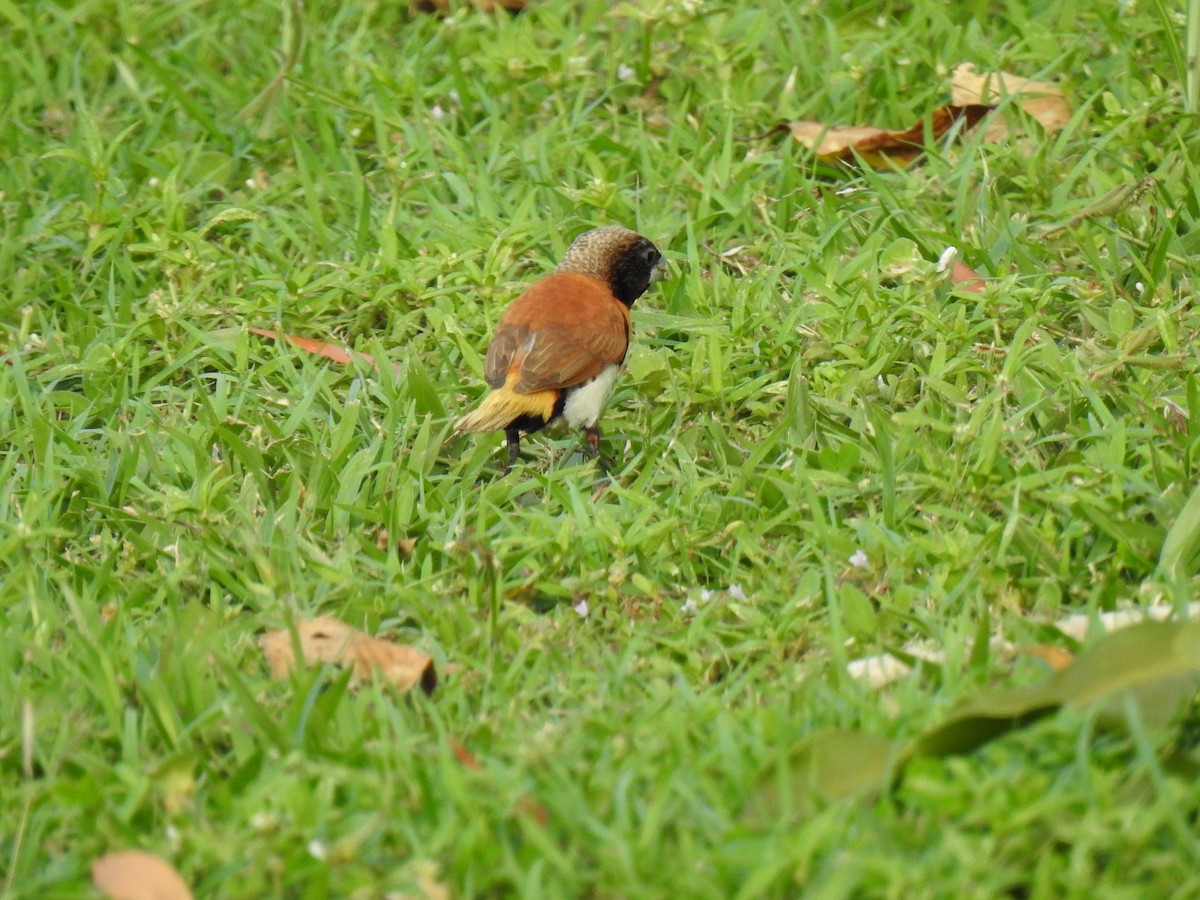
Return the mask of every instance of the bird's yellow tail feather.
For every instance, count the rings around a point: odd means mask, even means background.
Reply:
[[[505,429],[515,420],[523,416],[535,416],[547,421],[551,418],[557,398],[557,391],[542,391],[530,393],[517,393],[506,386],[490,391],[478,408],[459,419],[455,426],[455,434],[475,433]]]

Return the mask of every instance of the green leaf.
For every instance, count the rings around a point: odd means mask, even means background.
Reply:
[[[1123,691],[1151,688],[1158,682],[1172,680],[1200,672],[1200,621],[1182,623],[1147,621],[1107,635],[1079,654],[1071,664],[1054,675],[1050,680],[1062,701],[1082,706],[1110,699]]]
[[[1200,622],[1174,623],[1144,622],[1105,636],[1079,654],[1069,665],[1036,686],[984,693],[960,705],[948,718],[913,742],[912,754],[937,756],[967,752],[1015,728],[1024,727],[1065,704],[1084,707],[1102,703],[1107,721],[1122,721],[1125,698],[1130,695],[1138,704],[1143,723],[1152,727],[1163,727],[1196,692],[1196,673],[1200,671]]]
[[[1114,337],[1121,338],[1130,333],[1135,322],[1135,317],[1131,304],[1122,298],[1116,298],[1108,309],[1108,324]]]
[[[815,798],[830,800],[877,792],[885,787],[901,756],[901,748],[897,742],[850,729],[827,729],[808,735],[797,743],[779,766],[766,770],[760,780],[761,785],[742,810],[742,819],[746,824],[759,827],[790,820],[793,814],[803,810]]]
[[[879,629],[878,613],[866,595],[854,584],[848,582],[842,584],[838,591],[838,598],[845,627],[851,635],[861,640],[866,640],[875,637]]]
[[[1196,486],[1192,492],[1174,523],[1170,528],[1163,543],[1159,560],[1159,571],[1166,577],[1173,580],[1187,577],[1193,570],[1192,562],[1200,545],[1200,486]]]
[[[991,692],[972,698],[960,706],[944,721],[915,740],[911,748],[913,756],[942,756],[968,752],[1010,731],[1027,725],[1058,708],[1062,702],[1044,684],[1033,687]]]
[[[879,258],[879,269],[885,274],[895,278],[904,276],[923,260],[922,254],[914,241],[907,238],[897,238],[882,251]]]

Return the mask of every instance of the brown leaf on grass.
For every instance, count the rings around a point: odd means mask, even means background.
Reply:
[[[482,769],[482,765],[474,755],[460,742],[452,738],[449,742],[450,749],[458,761],[466,768],[472,771],[478,771]]]
[[[986,289],[986,283],[981,276],[956,258],[951,263],[950,282],[966,291],[981,293]]]
[[[940,140],[960,119],[964,121],[964,129],[972,128],[992,107],[968,104],[940,106],[931,113],[928,124],[923,120],[901,132],[869,126],[841,126],[808,120],[789,123],[777,130],[788,130],[797,141],[814,152],[824,163],[854,163],[856,155],[873,167],[882,169],[907,166],[927,149],[927,142]]]
[[[956,67],[951,76],[951,103],[956,105],[979,104],[994,107],[1007,98],[1012,98],[1013,102],[1033,118],[1048,132],[1055,132],[1064,127],[1070,119],[1071,111],[1061,90],[1053,84],[1025,79],[1009,73],[977,73],[971,63],[963,63]],[[1001,116],[991,116],[987,125],[983,139],[992,143],[1007,137],[1008,127]]]
[[[344,364],[350,364],[352,357],[356,355],[374,367],[379,368],[375,358],[370,354],[350,350],[341,346],[299,336],[285,334],[281,335],[273,330],[252,327],[248,329],[250,333],[278,341],[287,341],[301,349],[319,356]],[[398,365],[393,364],[393,371],[402,371]]]
[[[874,168],[883,169],[908,166],[927,149],[930,141],[940,140],[960,119],[964,121],[963,132],[972,129],[984,116],[989,117],[983,139],[995,143],[1008,135],[1008,126],[1001,115],[987,115],[1008,97],[1049,132],[1060,130],[1070,119],[1071,111],[1061,90],[1052,84],[1025,79],[1008,73],[976,73],[972,64],[963,62],[952,73],[950,103],[930,112],[928,127],[923,120],[903,132],[868,126],[843,126],[814,121],[799,121],[779,126],[770,132],[789,131],[796,140],[813,151],[823,162],[853,164],[856,155]]]
[[[403,692],[419,685],[426,694],[432,693],[437,683],[436,670],[429,655],[412,647],[374,638],[332,617],[320,617],[315,619],[299,619],[294,623],[304,664],[323,663],[352,668],[352,681],[359,682],[370,679],[374,671]],[[266,632],[259,640],[273,675],[277,678],[286,678],[295,664],[292,636],[288,629]]]
[[[1022,649],[1022,652],[1040,659],[1052,669],[1056,671],[1063,669],[1071,663],[1074,658],[1074,654],[1066,648],[1049,644],[1037,644]]]
[[[112,853],[93,861],[91,868],[93,884],[113,900],[191,900],[193,894],[173,867],[158,857],[142,851],[131,850]]]
[[[415,551],[417,544],[417,538],[393,538],[386,527],[380,526],[372,532],[375,542],[375,546],[382,552],[387,552],[393,545],[404,557],[411,557]]]

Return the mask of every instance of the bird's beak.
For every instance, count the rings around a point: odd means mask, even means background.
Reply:
[[[668,263],[665,257],[661,257],[652,270],[650,280],[651,284],[669,278],[670,274]]]

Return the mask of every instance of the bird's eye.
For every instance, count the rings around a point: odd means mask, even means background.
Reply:
[[[643,249],[643,259],[648,265],[653,266],[657,264],[662,257],[658,250],[653,246],[649,246]]]

